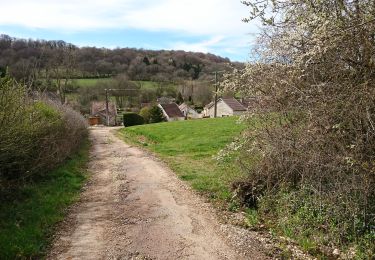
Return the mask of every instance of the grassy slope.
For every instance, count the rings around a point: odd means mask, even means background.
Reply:
[[[79,86],[77,87],[92,87],[96,86],[96,84],[101,82],[105,83],[109,83],[113,82],[113,79],[111,78],[94,78],[90,79],[76,79],[72,80]],[[140,84],[141,88],[144,89],[155,89],[158,87],[158,83],[157,82],[149,81],[133,81],[136,83]],[[163,86],[170,86],[174,87],[173,83],[163,83]]]
[[[245,127],[241,124],[237,124],[237,117],[226,117],[228,118],[207,119],[154,124],[125,128],[119,131],[125,141],[146,145],[151,150],[157,154],[168,163],[172,170],[176,172],[180,178],[189,182],[194,189],[207,193],[213,198],[217,198],[221,200],[227,200],[231,197],[229,187],[231,182],[241,176],[240,171],[230,163],[219,163],[213,158],[216,154],[236,137]]]
[[[59,168],[50,173],[47,177],[40,181],[31,184],[27,184],[15,193],[11,194],[12,200],[7,200],[1,201],[0,208],[0,259],[29,258],[41,258],[45,252],[46,247],[47,247],[55,224],[63,219],[67,207],[75,201],[85,180],[85,172],[88,155],[89,145],[87,142],[77,154],[73,155],[72,158]]]

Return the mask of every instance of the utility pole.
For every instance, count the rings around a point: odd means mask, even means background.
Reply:
[[[214,115],[215,119],[217,116],[217,107],[218,91],[218,73],[223,73],[226,71],[214,71],[216,72],[211,72],[215,74],[215,95],[214,99],[215,97],[214,104]]]
[[[109,102],[108,93],[109,89],[105,89],[106,93],[106,121],[108,127],[109,125]]]
[[[215,71],[215,93],[214,108],[214,118],[218,117],[217,116],[217,100],[218,94],[217,96],[218,88],[218,73],[219,72]]]

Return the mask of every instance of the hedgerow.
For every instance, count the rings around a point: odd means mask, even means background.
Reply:
[[[32,96],[28,89],[8,76],[0,78],[0,189],[6,189],[18,184],[21,181],[29,180],[47,173],[68,157],[80,144],[82,139],[86,136],[87,132],[86,121],[81,115],[70,108],[66,106],[50,100],[38,94],[33,93]]]
[[[136,113],[132,113],[131,112],[127,113],[124,113],[123,116],[123,122],[125,127],[133,126],[137,125],[141,125],[144,124],[145,121],[143,117],[140,115]]]

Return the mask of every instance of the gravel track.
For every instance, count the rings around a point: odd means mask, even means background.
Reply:
[[[55,237],[48,259],[267,259],[260,244],[256,239],[248,241],[246,245],[238,246],[233,241],[243,241],[231,227],[220,223],[214,209],[200,197],[196,194],[162,163],[146,152],[126,144],[114,135],[113,128],[99,127],[90,130],[90,137],[93,144],[89,166],[90,179],[85,187],[78,203],[72,207],[66,219],[61,225]]]

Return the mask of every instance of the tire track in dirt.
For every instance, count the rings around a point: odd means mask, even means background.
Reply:
[[[102,127],[90,129],[90,135],[93,145],[89,166],[90,180],[81,195],[80,201],[72,208],[68,216],[57,233],[51,250],[47,258],[52,259],[263,259],[267,258],[256,243],[245,253],[232,245],[228,239],[229,235],[222,232],[221,227],[211,207],[192,191],[161,163],[145,152],[137,148],[128,145],[120,140],[111,132],[111,128]]]

